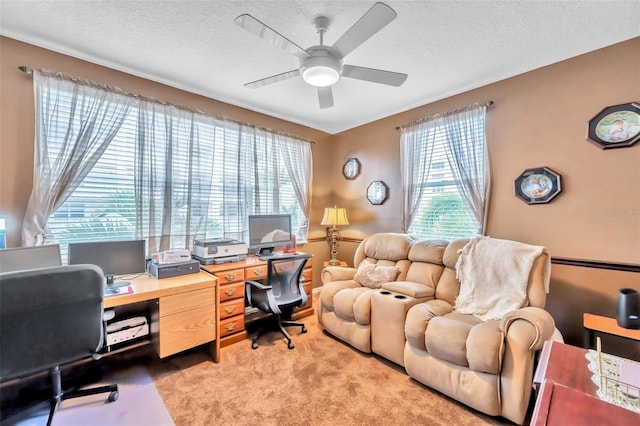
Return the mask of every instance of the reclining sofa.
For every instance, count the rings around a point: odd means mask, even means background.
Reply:
[[[509,250],[524,248],[530,260],[521,270],[527,287],[522,289],[524,299],[521,304],[498,318],[483,319],[481,315],[462,312],[456,309],[456,299],[463,298],[456,268],[460,257],[475,241],[466,239],[451,242],[416,240],[405,234],[382,233],[373,235],[362,241],[354,256],[354,268],[326,267],[322,272],[322,286],[317,313],[319,322],[327,332],[365,353],[375,353],[404,367],[408,375],[419,382],[488,415],[501,416],[518,424],[523,424],[531,394],[535,354],[554,333],[554,320],[544,309],[549,281],[549,256],[543,248],[530,252],[535,247],[505,240],[483,241],[478,243],[502,243],[507,250],[496,255],[519,264],[523,258],[517,249],[511,257]],[[467,269],[481,266],[470,264],[468,260],[491,259],[494,255],[483,249],[486,245],[477,244],[475,257],[465,257]],[[368,275],[361,272],[372,268],[379,268]],[[497,299],[509,298],[497,293]]]

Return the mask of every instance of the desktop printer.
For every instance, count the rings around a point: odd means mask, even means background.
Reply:
[[[246,243],[237,240],[221,238],[212,238],[214,239],[194,240],[193,251],[193,257],[204,264],[219,263],[242,260],[246,258],[248,251],[248,247]]]
[[[110,323],[106,328],[106,344],[109,346],[125,342],[129,340],[135,339],[149,335],[149,325],[145,316],[137,316],[139,317],[130,318]]]

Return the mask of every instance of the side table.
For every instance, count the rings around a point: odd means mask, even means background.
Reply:
[[[584,338],[586,347],[592,349],[595,347],[595,331],[634,340],[640,341],[640,329],[629,329],[618,326],[616,319],[588,313],[584,313],[583,316]]]
[[[340,264],[338,265],[333,265],[335,266],[342,267],[346,267],[348,266],[346,261],[340,261]],[[324,263],[323,261],[323,267],[331,266],[329,264],[329,261],[325,261]]]

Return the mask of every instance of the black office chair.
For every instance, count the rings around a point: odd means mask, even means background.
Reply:
[[[307,254],[296,254],[289,256],[284,256],[268,259],[268,275],[266,280],[248,281],[246,286],[247,298],[250,305],[268,313],[273,313],[279,330],[287,339],[289,350],[294,348],[291,338],[284,327],[289,326],[296,326],[301,327],[301,333],[306,333],[305,324],[291,321],[293,308],[306,305],[307,299],[301,280],[301,275],[307,261],[311,256]],[[257,339],[271,329],[264,328],[259,329],[252,339],[252,349],[258,348]]]
[[[0,273],[0,382],[26,377],[50,369],[53,392],[47,425],[51,424],[54,412],[62,400],[108,392],[107,402],[114,402],[118,396],[118,388],[115,384],[96,388],[63,392],[60,366],[90,357],[99,358],[98,352],[103,343],[103,295],[105,278],[100,268],[93,265],[73,265]]]

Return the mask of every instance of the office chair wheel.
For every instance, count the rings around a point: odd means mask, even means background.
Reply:
[[[107,399],[107,402],[113,402],[117,400],[119,395],[119,392],[117,391],[111,391]]]
[[[258,347],[258,343],[256,342],[252,342],[252,349],[257,349]]]
[[[301,332],[302,334],[307,333],[307,328],[303,325],[301,329]]]
[[[289,342],[288,345],[288,349],[294,349],[295,346],[294,345],[292,342]]]

